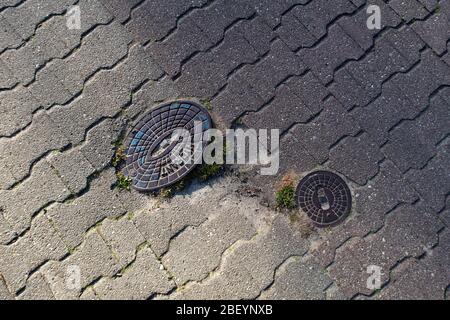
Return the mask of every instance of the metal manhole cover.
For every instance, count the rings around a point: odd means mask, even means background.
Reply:
[[[187,101],[176,101],[159,106],[154,109],[142,118],[129,132],[126,143],[126,164],[123,171],[125,176],[131,179],[133,188],[142,191],[154,191],[170,185],[178,181],[187,175],[195,166],[194,162],[186,163],[178,163],[171,160],[171,152],[179,143],[179,141],[173,141],[173,134],[175,130],[184,128],[189,132],[194,143],[195,124],[201,125],[202,133],[212,127],[212,122],[207,110],[195,103]],[[193,142],[191,147],[193,152],[194,145]]]
[[[296,195],[299,206],[317,226],[324,227],[334,225],[343,220],[351,212],[352,200],[350,191],[344,180],[339,176],[331,172],[323,171],[318,171],[310,174],[303,178],[297,188]]]

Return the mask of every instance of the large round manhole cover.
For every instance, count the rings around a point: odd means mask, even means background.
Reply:
[[[325,171],[318,171],[310,174],[303,178],[297,188],[296,195],[299,207],[303,210],[316,225],[320,227],[324,227],[334,225],[340,222],[350,213],[352,202],[350,190],[344,180],[334,173]]]
[[[195,166],[193,158],[189,161],[172,161],[171,152],[180,142],[181,138],[174,139],[176,129],[185,129],[190,135],[192,142],[189,146],[194,157],[194,145],[196,137],[212,127],[212,121],[206,109],[192,102],[182,101],[177,101],[159,106],[143,117],[129,132],[126,143],[126,163],[123,174],[132,180],[132,187],[140,191],[154,191],[172,184],[186,176]]]

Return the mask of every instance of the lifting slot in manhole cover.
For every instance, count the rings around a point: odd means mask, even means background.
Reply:
[[[296,198],[299,206],[308,216],[317,227],[325,227],[334,225],[340,222],[347,217],[351,210],[352,202],[351,192],[346,183],[339,175],[326,171],[318,171],[310,174],[303,178],[299,184],[296,191]]]
[[[126,164],[123,170],[124,174],[132,181],[132,187],[140,191],[154,191],[173,184],[185,177],[195,166],[193,159],[187,163],[183,162],[176,162],[172,160],[171,153],[180,141],[175,141],[172,134],[178,129],[185,129],[190,132],[192,143],[191,149],[194,149],[194,140],[195,126],[200,124],[202,132],[204,132],[212,127],[212,122],[210,116],[205,108],[195,103],[187,101],[175,101],[157,107],[141,118],[128,134],[126,144]]]

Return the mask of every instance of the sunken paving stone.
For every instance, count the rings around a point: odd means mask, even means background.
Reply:
[[[0,3],[0,236],[0,299],[208,299],[217,298],[240,299],[444,299],[449,297],[449,141],[450,73],[449,34],[450,0],[397,0],[323,0],[144,0],[4,0]],[[199,102],[207,107],[216,128],[280,129],[280,161],[277,175],[261,176],[258,168],[240,166],[229,175],[201,183],[195,179],[170,199],[119,189],[117,175],[124,163],[113,169],[112,160],[126,133],[139,119],[159,105],[180,99]],[[348,184],[353,201],[348,218],[332,228],[314,228],[298,207],[291,215],[271,210],[278,189],[292,178],[294,191],[301,178],[321,169],[338,173]],[[368,265],[382,266],[382,290],[367,289]],[[367,29],[368,5],[378,5],[382,12],[381,29]],[[81,8],[81,28],[68,30],[66,13],[74,3]],[[70,271],[81,271],[80,287],[66,286]]]

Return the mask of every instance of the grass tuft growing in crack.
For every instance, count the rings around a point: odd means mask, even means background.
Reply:
[[[116,175],[117,177],[117,186],[120,190],[121,189],[129,191],[131,190],[131,179],[127,178],[123,173],[119,172],[118,171]]]
[[[297,178],[294,173],[289,173],[284,176],[280,183],[278,184],[275,195],[276,204],[278,209],[286,209],[290,210],[294,209],[297,205],[295,199],[295,186]]]
[[[280,208],[293,209],[296,207],[295,198],[295,191],[293,185],[288,185],[290,186],[285,186],[279,190],[276,194],[276,202],[278,207]]]

